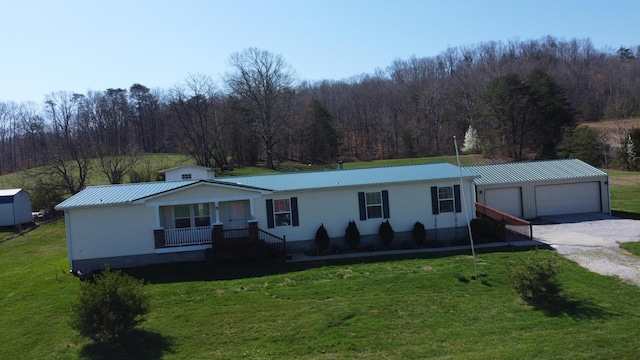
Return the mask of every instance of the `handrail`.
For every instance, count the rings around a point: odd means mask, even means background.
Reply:
[[[475,203],[476,213],[500,223],[504,229],[528,237],[531,241],[533,238],[532,226],[531,222],[525,220],[489,207],[477,202]]]

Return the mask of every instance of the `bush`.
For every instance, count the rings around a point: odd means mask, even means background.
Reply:
[[[97,342],[104,342],[113,343],[127,334],[143,321],[145,316],[149,311],[150,300],[142,281],[129,276],[119,271],[112,271],[107,267],[104,272],[97,274],[92,281],[81,282],[81,291],[73,303],[73,312],[70,324],[73,329],[78,331],[81,336],[89,338]]]
[[[474,238],[478,238],[479,242],[484,239],[493,239],[494,236],[492,232],[493,224],[491,220],[484,218],[476,218],[471,220],[470,224],[472,232]]]
[[[315,242],[319,249],[323,251],[329,248],[330,243],[330,239],[327,231],[323,224],[322,223],[318,229],[317,229],[315,237]]]
[[[557,264],[553,259],[546,257],[538,256],[536,251],[534,250],[531,257],[522,260],[517,264],[512,264],[508,278],[508,282],[512,287],[525,302],[534,305],[547,305],[552,303],[559,298],[561,287],[557,279]]]
[[[414,225],[412,231],[412,238],[415,243],[417,246],[421,246],[424,242],[426,239],[426,231],[424,226],[421,222],[417,221]]]
[[[351,220],[348,224],[345,234],[345,240],[352,250],[353,249],[357,249],[359,245],[360,241],[360,234],[356,224],[355,221]]]
[[[384,246],[388,248],[392,242],[394,237],[394,231],[388,220],[384,221],[380,225],[378,234]]]

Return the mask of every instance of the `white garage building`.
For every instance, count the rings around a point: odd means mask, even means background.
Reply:
[[[579,213],[598,212],[610,214],[610,199],[608,174],[577,159],[524,162],[471,166],[465,168],[481,175],[475,182],[476,199],[479,203],[517,217],[528,219],[544,216]]]

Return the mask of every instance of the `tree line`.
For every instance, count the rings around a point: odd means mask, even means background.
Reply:
[[[473,142],[464,148],[509,159],[550,158],[570,154],[575,142],[570,141],[578,122],[640,117],[640,47],[597,50],[588,39],[561,40],[550,36],[536,40],[480,43],[472,46],[452,47],[433,57],[399,59],[372,74],[361,74],[348,79],[311,82],[296,78],[294,70],[283,57],[260,49],[250,48],[230,55],[230,71],[218,81],[204,74],[192,74],[171,89],[151,89],[141,84],[83,94],[60,92],[48,94],[42,104],[0,102],[0,174],[38,167],[46,174],[42,181],[55,181],[66,193],[75,194],[85,186],[88,169],[96,166],[114,183],[148,179],[140,174],[130,175],[140,153],[188,153],[198,165],[222,168],[263,163],[271,169],[280,161],[295,161],[313,164],[352,160],[445,155],[454,153],[453,135]]]

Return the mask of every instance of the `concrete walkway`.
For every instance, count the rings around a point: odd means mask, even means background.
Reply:
[[[369,251],[334,254],[313,256],[309,256],[303,253],[290,254],[291,258],[286,261],[292,263],[298,262],[321,261],[327,261],[343,259],[363,258],[394,255],[404,255],[430,253],[447,252],[462,252],[467,251],[471,253],[471,245],[463,245],[461,246],[442,247],[432,248],[419,248],[413,249],[391,250]],[[505,247],[509,246],[532,247],[541,245],[545,247],[545,244],[535,240],[522,240],[518,241],[499,242],[483,244],[478,244],[473,247],[477,250],[481,249]]]

